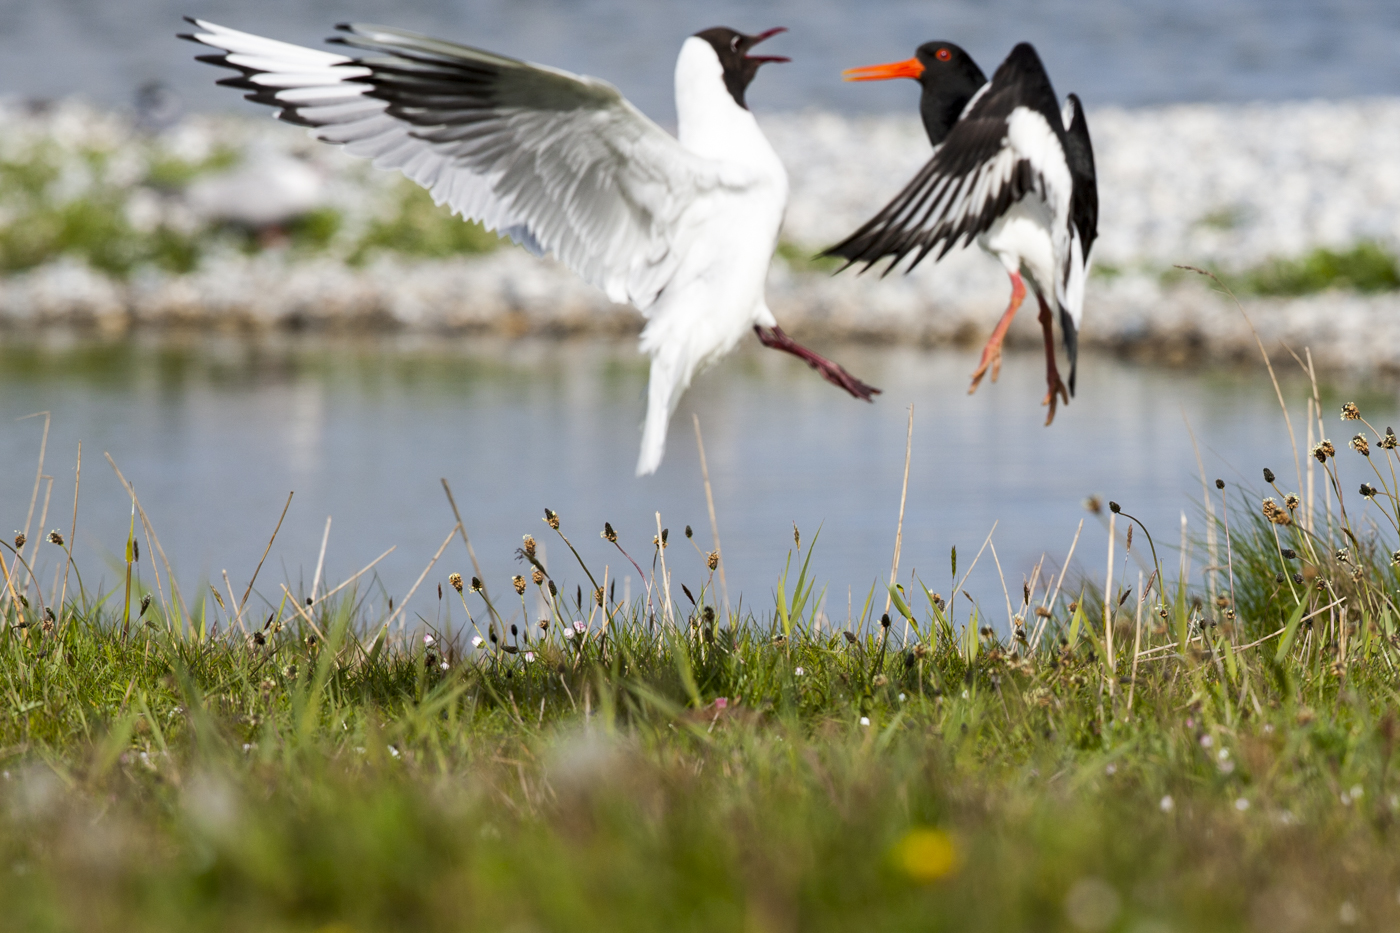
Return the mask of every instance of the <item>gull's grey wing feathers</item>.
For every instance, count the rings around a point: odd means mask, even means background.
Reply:
[[[221,51],[200,59],[241,73],[220,83],[247,90],[249,99],[279,108],[279,119],[309,127],[316,137],[404,174],[429,190],[436,201],[511,237],[537,253],[549,252],[616,301],[628,301],[645,311],[673,276],[684,247],[679,219],[687,205],[709,188],[745,185],[743,174],[689,152],[605,82],[388,27],[345,24],[335,42],[364,54],[337,54],[288,44],[192,19],[197,31],[186,37]]]

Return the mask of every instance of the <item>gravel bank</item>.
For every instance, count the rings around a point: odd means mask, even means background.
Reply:
[[[1254,351],[1252,335],[1234,306],[1199,281],[1165,282],[1161,273],[1176,262],[1246,268],[1274,256],[1295,256],[1319,246],[1346,247],[1364,239],[1400,245],[1400,99],[1235,106],[1192,105],[1146,110],[1105,109],[1090,113],[1099,165],[1103,211],[1096,263],[1112,273],[1091,280],[1082,339],[1087,345],[1160,354],[1164,359],[1227,358]],[[313,256],[272,248],[251,255],[235,250],[214,251],[185,275],[145,266],[116,278],[67,257],[0,278],[0,325],[15,327],[82,324],[115,331],[135,326],[386,328],[517,333],[634,332],[640,324],[635,311],[614,304],[558,266],[509,247],[471,258],[428,261],[386,252],[353,269],[331,254]],[[1008,294],[998,266],[974,248],[904,276],[829,275],[779,260],[770,277],[769,303],[787,327],[812,338],[915,341],[928,344],[976,340],[990,329]],[[894,193],[928,154],[919,125],[913,117],[850,118],[818,113],[760,116],[790,170],[792,197],[784,237],[808,252],[845,234]],[[1400,296],[1329,293],[1301,298],[1245,301],[1265,340],[1310,347],[1322,364],[1400,369]],[[302,132],[267,121],[201,117],[164,132],[155,142],[196,156],[217,146],[243,151],[297,153],[321,174],[320,202],[341,211],[351,224],[386,198],[384,179],[326,146],[308,146]],[[118,157],[139,138],[123,119],[68,102],[39,114],[13,104],[0,108],[0,159],[22,142],[45,138],[61,149],[101,142]],[[128,213],[159,211],[195,224],[189,199],[165,191],[157,198],[134,184]],[[1013,340],[1038,340],[1032,315],[1013,330]]]

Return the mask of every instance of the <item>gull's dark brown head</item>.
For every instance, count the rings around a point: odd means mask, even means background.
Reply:
[[[745,91],[762,64],[790,62],[789,58],[782,56],[754,56],[746,54],[752,47],[775,35],[787,31],[784,27],[773,28],[755,35],[747,35],[726,27],[715,27],[694,34],[698,38],[703,39],[713,47],[722,66],[725,85],[738,106],[746,109]]]

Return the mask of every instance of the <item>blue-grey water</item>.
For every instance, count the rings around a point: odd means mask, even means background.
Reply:
[[[843,68],[908,57],[917,43],[934,38],[961,43],[990,71],[1017,40],[1035,42],[1061,93],[1077,91],[1090,106],[1400,94],[1400,5],[1390,0],[853,0],[705,0],[400,0],[394,4],[361,0],[9,0],[0,4],[0,93],[39,96],[79,94],[110,103],[127,103],[141,84],[160,79],[178,92],[190,109],[245,107],[231,91],[214,87],[215,70],[194,62],[195,47],[173,39],[187,14],[303,44],[318,44],[336,22],[352,20],[399,25],[608,79],[656,119],[669,123],[672,113],[671,70],[682,37],[720,23],[751,31],[782,24],[792,32],[771,42],[771,53],[791,55],[793,64],[766,68],[749,96],[758,109],[827,108],[850,112],[910,109],[914,92],[908,81],[846,86],[838,78]]]
[[[886,390],[874,406],[848,399],[796,362],[751,347],[702,376],[684,399],[673,424],[666,460],[653,478],[633,478],[646,369],[631,343],[368,338],[363,340],[172,338],[106,342],[53,337],[0,345],[0,531],[24,528],[44,420],[21,417],[48,410],[52,420],[44,473],[55,478],[45,528],[69,529],[77,443],[84,445],[76,554],[88,588],[115,584],[131,511],[104,453],[131,479],[188,595],[225,571],[241,595],[291,490],[296,494],[256,589],[274,603],[283,582],[309,589],[327,516],[333,517],[325,576],[341,581],[392,545],[372,594],[401,601],[454,523],[439,480],[449,479],[492,590],[506,595],[523,533],[544,543],[546,562],[570,593],[586,580],[540,518],[551,507],[589,564],[641,593],[636,573],[598,534],[609,520],[632,555],[645,564],[659,510],[670,533],[669,561],[679,581],[694,589],[705,577],[700,557],[680,532],[689,523],[704,550],[711,536],[692,422],[695,413],[703,428],[732,602],[769,610],[796,524],[806,546],[818,536],[812,568],[827,589],[826,616],[844,623],[849,592],[857,614],[873,581],[888,573],[897,522],[909,405],[915,410],[901,571],[948,595],[950,549],[956,545],[965,571],[990,530],[1007,586],[1014,595],[1043,552],[1057,568],[1083,518],[1082,569],[1102,578],[1107,543],[1102,518],[1084,510],[1086,496],[1114,499],[1148,523],[1164,551],[1178,543],[1183,510],[1199,534],[1200,481],[1190,431],[1210,476],[1259,487],[1261,468],[1272,467],[1289,490],[1297,487],[1287,432],[1262,366],[1230,371],[1175,370],[1095,356],[1081,360],[1078,396],[1049,429],[1042,426],[1043,370],[1039,354],[1010,354],[999,382],[965,394],[975,355],[966,352],[844,346],[838,354],[852,370]],[[438,588],[449,572],[472,573],[464,546],[453,541],[409,609],[432,621]],[[996,565],[989,549],[966,587],[1000,625],[1007,617]],[[1398,412],[1394,392],[1374,388],[1358,399],[1379,425]],[[58,550],[42,545],[39,574],[51,584]],[[1287,382],[1301,441],[1303,384]],[[150,583],[151,555],[143,539],[142,577]]]

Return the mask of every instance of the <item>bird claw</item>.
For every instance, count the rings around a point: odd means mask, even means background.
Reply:
[[[825,361],[825,365],[816,365],[817,370],[826,381],[846,391],[855,398],[869,402],[874,402],[873,395],[882,394],[882,390],[866,383],[851,374],[840,365],[831,361]]]
[[[994,384],[998,380],[1001,367],[1002,357],[1001,348],[998,344],[995,348],[989,346],[984,352],[978,369],[974,372],[968,394],[974,394],[982,381],[990,368],[991,374],[991,380]]]
[[[1062,397],[1065,404],[1069,405],[1069,396],[1066,388],[1056,372],[1047,379],[1048,391],[1041,404],[1049,408],[1044,426],[1048,426],[1053,422],[1056,412],[1058,402]]]

